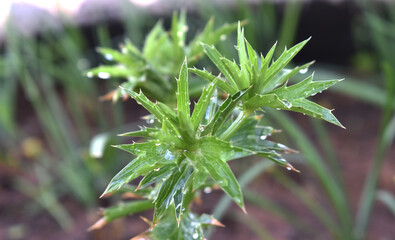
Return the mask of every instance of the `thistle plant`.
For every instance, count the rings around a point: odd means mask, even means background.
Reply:
[[[182,12],[179,14],[173,13],[171,28],[169,32],[165,31],[160,20],[147,36],[141,51],[131,41],[127,41],[120,46],[120,51],[109,48],[98,48],[98,52],[102,54],[107,60],[115,64],[99,66],[87,72],[88,77],[98,77],[103,79],[116,78],[127,79],[120,85],[124,88],[131,89],[141,89],[146,95],[165,102],[170,102],[174,100],[174,94],[176,87],[174,83],[174,79],[178,74],[181,65],[186,57],[190,66],[194,66],[197,61],[204,55],[203,48],[200,43],[214,44],[222,40],[225,40],[227,35],[237,29],[237,23],[230,24],[226,24],[214,30],[214,20],[213,18],[208,21],[203,31],[198,34],[187,44],[186,40],[187,36],[188,27],[186,23],[186,13]],[[111,99],[116,102],[120,97],[128,97],[121,87],[102,97],[105,99]],[[194,82],[194,88],[191,90],[195,97],[200,93],[202,85]]]
[[[309,40],[306,40],[283,52],[277,60],[271,61],[276,44],[271,49],[266,56],[258,56],[252,47],[244,37],[244,31],[239,23],[238,27],[237,48],[240,63],[227,59],[211,45],[202,42],[202,49],[220,71],[221,75],[215,76],[207,71],[187,66],[193,66],[185,55],[175,82],[176,109],[160,101],[151,101],[143,91],[121,86],[122,90],[148,111],[154,121],[152,125],[139,130],[122,134],[122,136],[143,138],[143,141],[114,146],[137,156],[132,161],[113,177],[102,196],[106,196],[115,193],[132,193],[146,199],[127,203],[104,210],[104,217],[92,228],[96,228],[116,218],[154,208],[152,221],[146,220],[151,227],[135,239],[205,239],[204,230],[207,225],[221,225],[213,217],[205,214],[200,216],[191,212],[190,206],[201,190],[207,187],[218,186],[245,212],[242,191],[236,178],[228,165],[228,161],[249,156],[256,156],[271,160],[289,170],[298,171],[280,155],[293,150],[285,146],[267,139],[274,131],[272,127],[262,125],[260,119],[265,107],[298,112],[342,126],[329,110],[307,99],[331,86],[341,80],[313,81],[313,74],[297,84],[288,85],[287,80],[310,66],[312,62],[290,70],[284,68]],[[201,92],[198,101],[191,106],[189,88],[189,71],[210,82]],[[225,99],[220,99],[217,94],[218,88],[225,95]],[[136,186],[129,183],[143,176]]]

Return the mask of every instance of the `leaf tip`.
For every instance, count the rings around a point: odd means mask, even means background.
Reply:
[[[297,168],[295,168],[289,163],[286,164],[286,169],[289,170],[291,170],[298,173],[301,173],[301,171],[296,169]]]
[[[106,225],[107,223],[107,222],[103,216],[102,218],[97,221],[87,229],[88,232],[92,232],[91,231],[100,229]]]
[[[108,196],[111,195],[111,194],[107,192],[107,188],[106,191],[103,192],[99,198],[103,198]]]
[[[241,26],[243,26],[247,24],[248,24],[249,20],[248,22],[248,19],[243,19],[245,20],[239,21],[239,22]]]
[[[210,225],[221,227],[225,227],[226,226],[219,221],[213,217],[211,220]]]
[[[244,204],[241,208],[244,214],[248,214],[246,210]]]

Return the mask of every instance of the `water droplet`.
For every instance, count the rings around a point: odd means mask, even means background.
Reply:
[[[292,107],[292,103],[285,99],[282,99],[282,101],[287,108],[291,108]]]
[[[309,68],[305,68],[300,70],[299,71],[300,74],[304,74],[307,73],[308,69]]]
[[[154,123],[154,119],[153,118],[149,118],[145,121],[149,124],[153,124]]]
[[[228,180],[224,179],[219,181],[218,180],[218,185],[222,186],[220,187],[224,187],[228,186],[229,182],[228,184]]]
[[[186,25],[185,24],[182,28],[182,31],[187,32],[189,29],[190,28]]]
[[[284,149],[288,149],[286,146],[280,143],[279,143],[276,145],[280,148]]]
[[[285,168],[289,171],[291,170],[291,167],[289,167]]]
[[[208,194],[212,192],[212,188],[210,187],[205,187],[204,189],[204,193]]]
[[[158,168],[154,169],[154,171],[158,172],[160,169],[161,168]]]
[[[109,60],[110,61],[114,60],[113,59],[113,55],[112,55],[108,53],[104,55],[105,59]]]
[[[268,137],[265,135],[264,135],[260,136],[261,141],[262,140],[264,140]]]
[[[98,75],[99,78],[104,79],[108,79],[112,76],[108,73],[106,72],[99,72]]]
[[[227,38],[228,37],[224,34],[223,33],[220,37],[221,42],[222,41],[225,41]]]
[[[276,110],[282,110],[280,108],[276,108]]]
[[[195,232],[192,237],[194,238],[192,239],[197,239],[199,236],[200,235],[196,232]]]
[[[89,78],[92,78],[94,76],[93,72],[87,72],[86,76]]]
[[[159,143],[154,144],[157,146],[160,146],[162,144],[158,142]]]

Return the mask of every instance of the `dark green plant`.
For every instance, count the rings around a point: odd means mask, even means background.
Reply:
[[[265,107],[299,112],[342,126],[329,110],[322,107],[306,98],[326,89],[340,80],[314,81],[311,76],[296,84],[287,87],[287,80],[311,65],[311,63],[289,70],[284,68],[309,40],[304,41],[283,52],[277,60],[272,61],[275,45],[266,56],[258,56],[244,37],[244,32],[239,23],[238,30],[237,47],[239,58],[239,64],[224,57],[212,46],[202,43],[204,50],[226,79],[213,75],[206,71],[191,67],[189,71],[211,82],[202,92],[198,101],[191,111],[188,77],[189,79],[187,56],[182,64],[176,83],[176,97],[177,105],[175,109],[159,101],[153,102],[141,90],[136,92],[121,85],[122,90],[151,113],[154,127],[143,127],[140,131],[128,132],[121,136],[142,137],[145,141],[131,144],[117,145],[116,147],[137,156],[112,179],[102,196],[118,192],[122,193],[131,192],[148,200],[139,204],[133,202],[104,211],[104,218],[92,227],[99,227],[115,218],[142,211],[150,207],[154,208],[153,219],[149,230],[140,236],[146,239],[204,239],[204,227],[216,222],[213,218],[205,215],[199,216],[191,212],[190,204],[201,190],[216,183],[244,212],[244,205],[241,187],[226,162],[235,159],[250,156],[257,156],[266,158],[290,170],[298,171],[280,155],[292,150],[287,147],[265,139],[274,132],[272,127],[260,125],[260,116],[255,114]],[[228,96],[221,102],[216,93],[217,87]],[[143,175],[137,186],[128,183]]]

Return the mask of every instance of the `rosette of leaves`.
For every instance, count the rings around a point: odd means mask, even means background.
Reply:
[[[140,137],[145,141],[129,144],[117,145],[116,147],[137,156],[111,180],[103,195],[111,194],[117,192],[138,195],[146,200],[131,202],[105,210],[101,224],[126,215],[140,212],[149,208],[154,208],[153,221],[146,220],[150,225],[150,229],[138,236],[139,239],[204,239],[204,227],[217,223],[212,217],[204,215],[199,216],[191,212],[189,206],[200,190],[215,183],[244,211],[244,205],[241,188],[227,162],[231,160],[248,156],[260,156],[273,161],[290,170],[298,171],[279,154],[292,150],[281,144],[266,140],[274,132],[273,128],[261,125],[259,119],[255,112],[263,107],[300,112],[341,126],[338,120],[332,115],[331,111],[305,99],[329,87],[340,80],[312,81],[312,76],[296,84],[287,87],[287,80],[302,70],[308,67],[311,63],[289,70],[283,69],[308,41],[308,39],[287,50],[275,61],[271,63],[275,45],[265,57],[258,57],[254,50],[244,38],[243,29],[238,25],[238,42],[239,64],[225,58],[212,46],[202,44],[205,52],[225,77],[215,76],[204,70],[190,69],[196,74],[210,81],[209,85],[203,90],[197,103],[191,109],[188,81],[188,65],[185,57],[176,84],[176,110],[160,101],[152,102],[142,91],[138,93],[129,89],[121,88],[129,95],[150,112],[155,120],[155,125],[136,131],[123,134],[121,136]],[[226,93],[226,100],[219,101],[215,92],[217,87]],[[137,186],[132,188],[127,184],[142,176]]]
[[[226,35],[237,29],[237,23],[229,24],[225,24],[221,27],[214,29],[214,22],[211,18],[206,25],[203,31],[198,34],[187,44],[186,37],[188,27],[186,23],[186,15],[184,11],[179,14],[174,13],[172,19],[171,27],[170,31],[165,31],[161,21],[158,22],[147,36],[142,50],[139,50],[132,42],[126,41],[121,47],[120,51],[109,48],[99,48],[98,50],[106,59],[116,64],[108,65],[103,65],[90,70],[87,74],[88,77],[96,76],[103,79],[114,78],[128,79],[120,85],[128,90],[141,89],[148,96],[166,102],[174,100],[174,93],[176,86],[174,80],[186,55],[191,67],[204,55],[203,48],[200,43],[203,42],[210,44],[214,44],[221,40],[226,39]],[[119,88],[104,96],[104,99],[118,100],[122,96],[128,96],[123,89]],[[196,98],[200,92],[203,84],[198,82],[194,84],[192,92]]]
[[[233,112],[238,111],[239,104],[252,88],[248,87],[230,95],[222,103],[218,104],[214,93],[220,78],[215,78],[203,91],[198,101],[191,112],[188,82],[188,70],[187,61],[183,62],[177,82],[177,106],[175,110],[160,102],[152,102],[141,91],[137,93],[127,89],[123,90],[152,114],[156,121],[156,127],[145,127],[138,131],[122,134],[122,136],[137,137],[143,137],[146,141],[137,143],[118,145],[116,147],[137,156],[113,178],[104,192],[102,196],[117,192],[125,192],[125,186],[134,179],[143,176],[136,188],[132,188],[134,194],[139,194],[148,200],[135,205],[133,202],[126,205],[105,211],[102,224],[130,213],[137,213],[140,206],[142,211],[150,207],[154,207],[154,212],[150,230],[142,234],[147,239],[162,239],[158,235],[158,228],[170,228],[167,238],[172,239],[204,239],[204,227],[211,224],[218,225],[213,217],[205,216],[198,216],[190,212],[189,205],[198,191],[215,183],[245,212],[241,188],[227,162],[234,159],[252,155],[264,157],[290,169],[296,170],[279,153],[291,150],[280,144],[265,140],[266,136],[273,134],[273,128],[259,125],[259,117],[254,116],[243,122],[241,127],[227,139],[223,139],[219,136],[237,119],[232,118]],[[249,144],[255,145],[250,148]]]
[[[342,80],[313,81],[313,74],[300,82],[289,86],[288,80],[300,72],[305,72],[312,62],[290,69],[284,69],[288,64],[310,39],[303,41],[289,49],[285,49],[281,56],[276,60],[272,60],[276,45],[275,43],[266,56],[258,55],[252,47],[244,37],[244,31],[239,24],[238,29],[237,48],[239,59],[239,64],[224,57],[213,45],[203,44],[204,50],[207,55],[220,71],[225,78],[218,82],[218,87],[225,92],[229,94],[233,94],[248,87],[251,88],[242,101],[242,111],[233,125],[229,127],[227,131],[223,133],[222,138],[227,138],[242,124],[238,124],[249,117],[256,110],[265,107],[270,107],[279,110],[285,110],[297,112],[330,122],[331,123],[343,127],[332,113],[332,110],[327,109],[307,99],[307,98],[323,91]],[[211,82],[218,78],[207,71],[194,68],[189,70]]]

